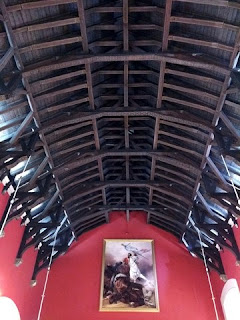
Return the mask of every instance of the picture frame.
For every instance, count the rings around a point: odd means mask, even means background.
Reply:
[[[104,239],[103,244],[102,270],[101,277],[100,302],[99,311],[104,312],[159,312],[158,286],[157,283],[156,268],[154,248],[154,241],[151,239]]]

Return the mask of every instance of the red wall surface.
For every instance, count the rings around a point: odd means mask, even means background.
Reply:
[[[53,265],[50,275],[43,310],[42,320],[119,320],[127,319],[136,320],[215,320],[214,312],[209,288],[203,263],[198,259],[193,258],[172,235],[146,223],[146,217],[144,213],[131,213],[130,221],[127,225],[125,213],[113,213],[110,218],[111,223],[97,228],[80,237],[78,242],[74,244],[67,254],[59,258]],[[158,282],[159,287],[160,313],[134,313],[99,312],[99,302],[103,238],[154,239]]]
[[[37,319],[38,309],[39,311],[40,300],[43,288],[43,284],[45,272],[39,274],[37,287],[30,288],[30,282],[35,261],[36,252],[31,248],[24,253],[23,258],[23,264],[17,268],[14,264],[16,256],[20,243],[24,228],[20,226],[20,221],[13,221],[6,226],[5,231],[5,237],[0,239],[0,296],[6,296],[12,299],[16,304],[19,310],[22,320],[33,320]],[[2,189],[2,185],[0,185],[0,217],[1,217],[8,200],[8,194],[2,195],[1,193]]]
[[[228,279],[232,279],[233,278],[237,280],[239,288],[240,290],[240,266],[236,266],[236,256],[230,251],[226,249],[223,249],[225,250],[221,252],[221,256],[225,271],[226,274]],[[216,273],[212,273],[211,277],[213,286],[214,286],[215,292],[216,301],[218,305],[219,307],[220,305],[220,300],[221,294],[224,284],[224,283],[219,277]],[[239,227],[238,229],[234,227],[234,232],[236,240],[237,240],[238,246],[240,249],[240,231]],[[240,313],[240,305],[239,307],[239,315]]]

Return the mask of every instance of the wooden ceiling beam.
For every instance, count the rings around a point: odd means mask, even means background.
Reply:
[[[233,8],[240,9],[240,4],[236,2],[227,0],[173,0],[176,2],[184,2],[203,5],[216,6],[224,7],[228,7]]]
[[[85,11],[83,2],[82,0],[78,0],[77,2],[78,6],[78,10],[80,19],[80,28],[83,39],[83,50],[85,54],[89,53],[89,52],[90,47],[88,39],[86,23],[85,16],[86,11]],[[88,92],[90,108],[95,111],[95,105],[93,87],[93,82],[92,78],[91,65],[87,63],[85,65],[87,83],[88,85]],[[98,126],[96,118],[95,117],[92,121],[95,145],[97,151],[101,149],[101,143],[100,145]],[[100,181],[104,181],[104,174],[102,160],[100,157],[97,161],[98,163],[98,169],[99,173]],[[102,199],[104,204],[106,204],[106,197],[105,188],[103,188],[102,191]],[[96,177],[96,174],[93,176]]]
[[[107,13],[111,12],[111,13],[115,12],[116,13],[122,13],[122,9],[119,5],[119,7],[115,6],[95,6],[97,7],[93,7],[86,10],[86,14]],[[141,5],[139,6],[129,6],[129,11],[130,13],[137,12],[145,12],[156,13],[156,12],[161,14],[163,13],[163,9],[157,6],[149,6],[151,5],[145,6]]]
[[[172,197],[179,200],[180,201],[186,205],[188,205],[192,202],[185,197],[187,196],[182,195],[174,189],[173,191],[171,186],[169,190],[166,186],[167,184],[169,187],[169,183],[166,183],[162,184],[161,182],[153,181],[139,181],[133,180],[135,181],[128,180],[130,181],[124,180],[118,180],[120,181],[115,181],[95,182],[85,183],[81,185],[78,185],[78,189],[88,189],[93,191],[95,190],[99,190],[103,187],[107,188],[108,187],[120,187],[124,188],[129,187],[129,188],[133,187],[142,188],[149,188],[151,185],[154,191],[155,190],[164,194]],[[70,199],[66,199],[65,203],[69,201],[76,196],[70,196]],[[78,197],[79,197],[83,194],[78,192]]]
[[[24,120],[21,124],[20,126],[14,134],[10,140],[10,144],[12,145],[16,144],[16,143],[21,136],[24,131],[25,131],[32,121],[33,119],[33,113],[31,110],[26,116]]]
[[[67,119],[64,115],[64,120],[60,116],[56,125],[57,118],[44,123],[44,127],[42,129],[43,132],[46,133],[51,130],[53,130],[64,126],[75,125],[80,122],[89,120],[95,118],[109,117],[132,116],[144,116],[159,117],[160,121],[168,121],[172,123],[180,124],[195,128],[201,129],[207,132],[213,132],[213,128],[205,121],[187,112],[182,111],[181,113],[175,111],[161,110],[157,111],[156,109],[140,110],[136,111],[136,109],[133,111],[129,110],[130,108],[126,111],[122,109],[112,111],[108,109],[105,111],[103,107],[98,111],[89,111],[74,113],[75,118]],[[120,121],[121,119],[117,120]]]
[[[102,193],[98,193],[98,194],[92,196],[89,200],[89,198],[85,199],[84,197],[82,201],[81,197],[78,202],[74,203],[68,205],[68,211],[70,212],[74,211],[74,214],[81,210],[82,207],[91,207],[92,203],[96,203],[100,201],[102,202]]]
[[[0,72],[4,69],[9,62],[13,56],[14,55],[14,51],[13,47],[9,47],[9,48],[0,60]]]
[[[201,73],[198,74],[197,72],[193,73],[194,72],[189,72],[186,67],[186,71],[182,71],[174,69],[170,67],[169,67],[165,69],[166,74],[170,74],[174,76],[179,76],[185,78],[193,79],[195,80],[202,81],[206,82],[213,83],[218,86],[222,86],[223,83],[224,82],[217,79],[210,74],[201,72]]]
[[[51,6],[55,6],[60,5],[74,3],[77,1],[75,0],[42,0],[41,2],[37,1],[27,2],[29,3],[23,3],[15,5],[11,5],[6,7],[7,12],[12,13],[16,11],[26,10],[37,9]]]
[[[62,146],[63,148],[63,145],[65,150],[67,145],[68,145],[70,149],[71,145],[69,145],[70,142],[74,142],[77,140],[79,140],[87,137],[90,135],[94,135],[94,130],[90,130],[84,131],[80,133],[79,129],[77,132],[79,132],[78,134],[75,134],[73,131],[69,137],[69,135],[64,137],[65,138],[59,137],[59,140],[55,140],[54,142],[49,143],[50,149],[55,149],[60,148],[62,151]],[[80,144],[79,144],[80,146],[82,145]],[[59,132],[60,134],[60,131]]]
[[[236,128],[227,116],[223,111],[221,111],[220,116],[220,118],[224,123],[234,137],[237,141],[238,142],[240,142],[240,134]]]
[[[129,5],[128,0],[123,0],[123,9],[122,7],[123,13],[123,51],[128,53],[129,49]],[[129,104],[129,63],[128,61],[124,61],[124,84],[123,88],[124,94],[124,100],[123,98],[125,108],[128,108]],[[128,116],[124,116],[124,127],[125,145],[125,149],[129,149],[130,146],[129,141],[129,120]],[[128,155],[126,156],[125,169],[126,170],[125,175],[126,181],[130,181],[130,170],[129,157]],[[126,204],[130,204],[131,199],[130,194],[130,188],[126,186]],[[129,210],[126,210],[127,217],[127,221],[129,221]]]
[[[229,191],[232,189],[228,183],[227,182],[223,175],[219,170],[213,161],[210,157],[209,155],[207,158],[207,162],[209,166],[213,172],[220,182],[224,187],[226,189]]]
[[[233,49],[233,47],[227,45],[221,44],[223,43],[216,42],[209,40],[202,40],[190,37],[185,36],[173,35],[169,35],[169,41],[174,41],[188,44],[192,45],[201,46],[205,46],[207,47],[216,49],[229,52],[231,53]],[[193,36],[192,34],[191,36]]]
[[[205,195],[204,204],[198,204],[204,218],[207,205],[217,221],[225,211],[218,212],[212,208],[212,203],[227,209],[229,217],[234,216],[236,202],[231,202],[233,195],[226,192],[226,199],[216,192],[217,185],[224,193],[229,183],[217,167],[217,146],[209,158],[217,122],[224,127],[220,135],[224,135],[223,152],[235,146],[238,130],[234,125],[238,115],[221,119],[222,109],[227,93],[236,91],[228,91],[233,63],[239,50],[239,37],[233,49],[229,44],[232,40],[227,40],[222,43],[207,38],[207,28],[220,33],[220,23],[203,16],[203,25],[195,7],[203,3],[197,0],[186,0],[193,9],[191,17],[184,14],[183,5],[175,0],[166,0],[164,9],[139,0],[137,5],[132,1],[100,1],[100,6],[89,8],[85,1],[41,0],[7,7],[2,4],[9,42],[15,48],[14,57],[17,66],[23,74],[22,78],[26,93],[20,88],[16,94],[26,94],[33,117],[27,124],[29,113],[16,132],[5,136],[3,158],[3,163],[12,153],[13,157],[4,168],[13,168],[32,150],[28,142],[32,137],[27,130],[33,119],[34,128],[42,141],[36,145],[36,159],[31,159],[30,172],[24,177],[18,199],[14,205],[14,215],[28,210],[28,214],[40,215],[34,222],[40,222],[44,215],[54,217],[57,205],[67,209],[70,217],[76,224],[77,235],[108,221],[109,208],[119,208],[124,206],[129,218],[131,206],[148,207],[148,220],[178,236],[194,226],[185,225],[193,205],[196,212],[194,219],[200,217],[193,199],[199,200],[198,187]],[[48,21],[38,20],[36,24],[26,25],[13,31],[7,9],[13,15],[21,15],[20,10],[48,11]],[[32,40],[44,33],[47,26],[63,32],[64,20],[70,33],[73,27],[78,34],[70,34],[78,41],[69,46],[59,38],[52,43],[42,38],[42,44]],[[52,237],[48,237],[38,255],[35,273],[48,261]],[[68,247],[71,229],[64,225],[55,257]],[[220,50],[225,50],[223,57],[232,57],[228,66],[223,58],[215,61],[209,56],[213,50],[220,56]],[[214,241],[202,231],[204,241],[217,257]],[[29,42],[24,44],[20,38],[17,43],[15,37],[25,30],[30,34]],[[234,26],[222,24],[221,29],[234,37],[237,30]],[[22,110],[17,108],[2,114],[10,119],[15,110],[19,114],[26,112],[23,105]],[[164,14],[164,27],[154,24],[160,12]],[[203,38],[190,31],[195,27],[202,26]],[[31,49],[37,50],[38,58],[43,60],[50,53],[54,56],[42,62],[32,55]],[[64,15],[62,21],[55,14],[68,8],[70,16]],[[157,217],[151,207],[162,208],[160,213],[167,219]],[[8,149],[9,140],[16,144],[21,142],[21,148]],[[211,195],[205,183],[209,177],[213,179]],[[181,35],[173,28],[180,25],[187,31]],[[13,60],[10,56],[5,61],[7,68],[12,68]],[[24,247],[42,240],[38,238],[25,242]],[[189,48],[188,53],[181,53],[181,41],[185,41],[184,48]],[[194,50],[199,44],[209,55]],[[55,57],[56,45],[62,45],[59,55]],[[40,187],[38,192],[25,192],[36,186]],[[147,37],[147,30],[153,30],[152,40]],[[89,207],[95,216],[87,219]],[[7,82],[10,77],[6,72],[2,81]],[[192,244],[199,248],[197,237]],[[172,7],[178,10],[172,18]],[[220,229],[221,237],[229,235]],[[28,61],[40,61],[27,66]],[[206,164],[210,172],[202,171]],[[23,51],[16,46],[22,42]],[[11,123],[9,129],[15,129],[15,124]],[[169,37],[170,26],[174,33]],[[226,4],[226,0],[219,0],[221,4]],[[205,179],[200,187],[201,176]],[[21,202],[24,207],[16,209]],[[39,204],[43,205],[37,209],[32,210]],[[173,41],[169,47],[169,39]],[[209,212],[207,218],[211,220]],[[167,221],[169,217],[174,221]]]
[[[190,204],[190,198],[185,195],[185,198],[181,197],[178,198],[178,202],[176,204],[176,200],[174,197],[174,193],[165,193],[160,190],[156,188],[154,188],[153,199],[153,205],[155,202],[157,203],[164,207],[166,207],[174,211],[181,211],[180,215],[184,216],[184,218],[187,214],[187,206],[189,202]]]
[[[33,187],[38,177],[42,172],[48,163],[48,159],[47,156],[46,156],[41,163],[37,168],[35,172],[32,176],[27,186],[27,187],[30,191]]]
[[[185,188],[190,190],[190,192],[193,188],[192,186],[183,181],[179,179],[174,178],[169,176],[165,176],[167,175],[163,172],[162,174],[158,172],[155,171],[155,178],[159,178],[155,180],[161,179],[161,181],[165,181],[165,180],[170,182],[171,183],[181,185],[185,187]]]
[[[224,28],[232,30],[237,32],[239,28],[238,26],[220,21],[210,20],[202,18],[184,17],[176,15],[175,17],[174,15],[170,18],[172,23],[181,23],[186,24],[203,26],[207,27],[218,28],[223,29]]]
[[[116,150],[112,151],[104,151],[98,152],[100,151],[88,153],[90,152],[86,152],[86,154],[79,158],[69,162],[66,162],[64,168],[60,167],[53,168],[53,172],[60,174],[64,172],[69,174],[69,171],[75,168],[85,164],[90,163],[99,159],[99,158],[110,157],[119,157],[128,155],[131,156],[144,156],[148,157],[155,156],[157,160],[164,162],[188,171],[194,174],[198,174],[200,171],[198,167],[188,164],[185,160],[181,161],[182,155],[178,156],[178,160],[171,158],[171,153],[167,153],[165,152],[152,150],[140,151],[125,150],[119,151]]]
[[[164,14],[164,9],[158,6],[153,6],[149,5],[145,6],[143,5],[139,5],[141,6],[129,6],[129,13],[138,12],[142,13],[147,12],[153,13]]]
[[[84,97],[86,98],[82,98],[71,101],[61,103],[62,101],[59,101],[60,103],[52,104],[44,109],[39,111],[39,114],[42,116],[46,115],[44,114],[49,114],[49,113],[58,111],[63,109],[67,109],[67,108],[89,102],[89,97]]]
[[[202,102],[196,103],[191,102],[184,99],[176,98],[173,97],[166,94],[162,97],[163,102],[164,101],[166,101],[188,107],[197,110],[201,110],[208,113],[213,114],[214,114],[215,110],[210,107],[203,105],[203,103]]]
[[[59,57],[58,60],[54,59],[47,60],[31,65],[27,66],[23,72],[24,76],[30,76],[39,72],[44,72],[52,70],[57,70],[61,68],[68,68],[72,66],[76,66],[81,65],[88,63],[90,64],[95,63],[108,62],[141,61],[152,61],[161,62],[161,61],[195,68],[204,69],[211,71],[219,72],[225,75],[230,74],[230,70],[222,64],[215,63],[211,61],[206,57],[197,58],[193,55],[189,53],[176,53],[172,54],[168,53],[124,53],[120,54],[110,54],[88,55],[68,56],[67,58],[63,57],[60,61]]]
[[[64,176],[60,176],[61,183],[62,183],[64,187],[65,183],[66,185],[75,178],[78,178],[80,176],[87,176],[89,172],[94,171],[92,172],[97,171],[98,167],[98,165],[95,165],[88,167],[85,169],[84,168],[86,167],[81,167],[80,165],[79,170],[78,170],[74,172],[69,175]]]
[[[66,87],[61,85],[61,86],[56,87],[53,89],[48,90],[44,91],[47,93],[42,92],[36,96],[34,97],[36,101],[44,99],[51,97],[54,97],[58,95],[62,95],[68,93],[70,93],[76,91],[77,91],[88,88],[86,83],[82,83],[84,84],[79,84],[74,86],[74,85],[70,87]]]
[[[5,28],[7,32],[9,42],[14,49],[14,57],[17,66],[20,71],[23,72],[24,68],[23,62],[21,56],[14,34],[13,30],[11,26],[9,17],[8,15],[9,13],[3,1],[0,6],[1,6],[2,13],[4,18],[4,22]],[[42,127],[41,126],[41,122],[39,117],[37,105],[32,93],[31,87],[29,83],[27,78],[22,74],[22,80],[27,93],[27,97],[29,105],[33,113],[35,123],[38,128]],[[45,153],[47,156],[50,168],[54,167],[53,159],[52,158],[44,133],[41,132],[39,136],[44,146]],[[55,175],[54,181],[56,189],[55,196],[54,194],[54,199],[58,197],[62,199],[63,195],[58,177]],[[48,209],[54,203],[50,200],[47,205]],[[49,1],[43,1],[41,4],[45,2],[49,5]],[[35,3],[35,4],[39,5],[39,2]],[[24,4],[28,6],[30,3]],[[38,201],[40,204],[40,197]],[[21,9],[25,9],[22,6]],[[30,209],[30,206],[27,207]]]
[[[79,22],[79,17],[69,17],[65,15],[61,15],[63,16],[57,16],[55,20],[51,21],[48,20],[39,22],[40,23],[36,23],[29,25],[27,25],[22,27],[18,27],[14,29],[13,30],[14,34],[17,35],[21,33],[38,31],[40,30],[44,30],[50,28],[55,28],[57,27],[71,25],[80,23]]]
[[[181,84],[180,80],[179,82],[175,84],[169,83],[164,82],[164,88],[168,88],[169,89],[178,91],[183,92],[187,94],[193,94],[191,95],[202,96],[204,93],[204,96],[215,101],[218,101],[219,97],[217,95],[210,93],[206,92],[206,89],[205,91],[200,89],[201,90],[194,88],[186,87],[186,84],[184,83]]]
[[[169,210],[176,213],[178,215],[179,219],[185,219],[188,211],[187,212],[187,208],[184,207],[181,205],[179,203],[177,207],[174,202],[175,201],[169,201],[169,197],[168,196],[164,197],[165,196],[160,196],[156,195],[156,191],[153,196],[152,205],[155,205],[159,207],[162,207],[166,214],[167,215],[168,210]]]
[[[183,171],[180,171],[179,168],[174,170],[173,169],[168,167],[164,167],[163,165],[159,165],[157,162],[156,166],[156,170],[157,170],[169,173],[175,175],[173,176],[177,176],[182,179],[187,180],[189,181],[189,185],[194,184],[195,179],[192,177],[191,177],[187,174],[188,172],[183,173]],[[165,177],[168,178],[168,176]]]
[[[168,39],[170,27],[170,19],[172,7],[172,0],[167,0],[165,7],[164,16],[164,24],[162,40],[162,50],[163,52],[167,50],[168,44]],[[156,108],[161,108],[162,104],[163,88],[164,79],[165,75],[166,62],[165,61],[161,61],[160,66],[160,71],[158,83],[158,91],[157,95]],[[153,147],[154,151],[158,147],[159,125],[160,118],[156,116],[154,134]],[[151,175],[151,179],[153,182],[155,174],[156,158],[154,157],[152,158]],[[149,204],[152,204],[153,193],[153,189],[151,187],[149,190]]]
[[[32,44],[29,46],[19,48],[19,52],[22,56],[23,53],[28,53],[32,51],[38,50],[55,47],[60,46],[67,45],[80,42],[82,41],[82,37],[80,36],[70,37],[66,36],[68,37],[56,40],[55,39],[49,39],[49,41],[44,42],[40,43]]]
[[[59,81],[64,80],[86,74],[86,72],[83,68],[82,70],[78,70],[76,71],[70,72],[60,75],[54,75],[50,77],[48,76],[47,78],[39,80],[32,82],[31,83],[32,86],[41,86],[50,84],[50,83]]]
[[[227,74],[229,75],[225,75],[225,79],[219,97],[215,112],[214,117],[212,121],[212,125],[216,127],[216,126],[223,111],[222,111],[226,98],[227,94],[226,92],[228,87],[231,80],[231,74]],[[205,166],[207,161],[207,157],[209,156],[211,150],[214,137],[210,132],[209,134],[208,141],[207,141],[204,153],[202,159],[201,165],[200,167],[202,171]],[[229,67],[230,71],[234,67],[235,63],[235,59],[239,51],[240,31],[239,31],[234,45],[229,63]],[[201,177],[201,173],[200,173],[197,178],[195,184],[195,186],[192,196],[193,202],[198,192],[200,185]],[[190,212],[191,208],[190,206],[189,210]]]

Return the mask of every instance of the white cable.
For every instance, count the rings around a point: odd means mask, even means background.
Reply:
[[[233,180],[231,176],[225,160],[223,156],[224,155],[221,155],[222,159],[228,175],[230,179],[233,189],[237,199],[238,204],[240,205],[240,200],[239,196],[237,192],[236,186],[234,185]]]
[[[195,229],[197,230],[200,243],[202,253],[207,276],[209,285],[213,303],[216,317],[217,320],[219,320],[218,312],[217,309],[216,305],[215,298],[213,291],[210,277],[209,272],[209,271],[206,260],[205,253],[202,243],[200,232],[198,228],[194,225]]]
[[[31,158],[31,155],[30,155],[26,163],[18,181],[17,186],[15,190],[12,198],[10,202],[10,205],[8,209],[4,220],[0,231],[0,237],[3,233],[3,231],[7,222],[10,212],[15,200],[17,192],[19,188],[23,175],[25,172],[28,164]]]
[[[37,320],[40,320],[41,316],[42,309],[45,296],[45,294],[47,286],[49,275],[51,268],[51,266],[55,249],[56,241],[58,233],[65,221],[66,221],[67,217],[66,215],[65,217],[61,222],[60,226],[58,227],[57,228],[55,232],[54,241],[53,245],[49,262],[47,270],[46,278],[45,281],[41,300],[38,315]]]

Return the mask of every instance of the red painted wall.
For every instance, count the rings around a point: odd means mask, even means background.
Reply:
[[[103,238],[129,238],[154,239],[160,303],[160,313],[131,313],[131,320],[214,320],[215,318],[208,284],[204,267],[201,261],[192,257],[173,236],[153,226],[146,224],[146,217],[143,213],[131,213],[130,221],[127,225],[125,213],[115,213],[111,215],[111,223],[97,228],[83,235],[72,247],[67,254],[61,257],[54,263],[50,274],[43,311],[42,320],[75,320],[79,319],[88,320],[121,320],[130,318],[129,313],[103,312],[98,312],[100,285],[102,252]]]
[[[235,278],[237,280],[239,288],[240,288],[240,266],[236,266],[236,256],[230,251],[226,249],[224,249],[224,250],[221,254],[222,261],[224,266],[227,277],[229,279]],[[211,276],[212,281],[215,291],[215,295],[218,306],[221,309],[220,299],[222,290],[224,285],[224,283],[214,271]],[[240,228],[238,228],[238,229],[234,227],[234,232],[236,240],[237,240],[238,246],[240,249]],[[240,313],[240,305],[239,307],[239,315]]]
[[[37,315],[40,303],[40,300],[43,288],[43,284],[45,272],[40,272],[38,279],[38,286],[31,288],[30,286],[30,282],[35,261],[36,252],[31,248],[24,253],[23,258],[23,264],[17,268],[14,264],[16,256],[24,229],[23,227],[20,227],[20,221],[13,221],[6,226],[5,231],[5,237],[0,239],[0,296],[6,296],[12,299],[16,304],[19,310],[22,320],[33,320],[37,319]],[[2,189],[2,185],[0,185],[0,217],[1,217],[8,200],[8,194],[2,195],[1,193]]]

